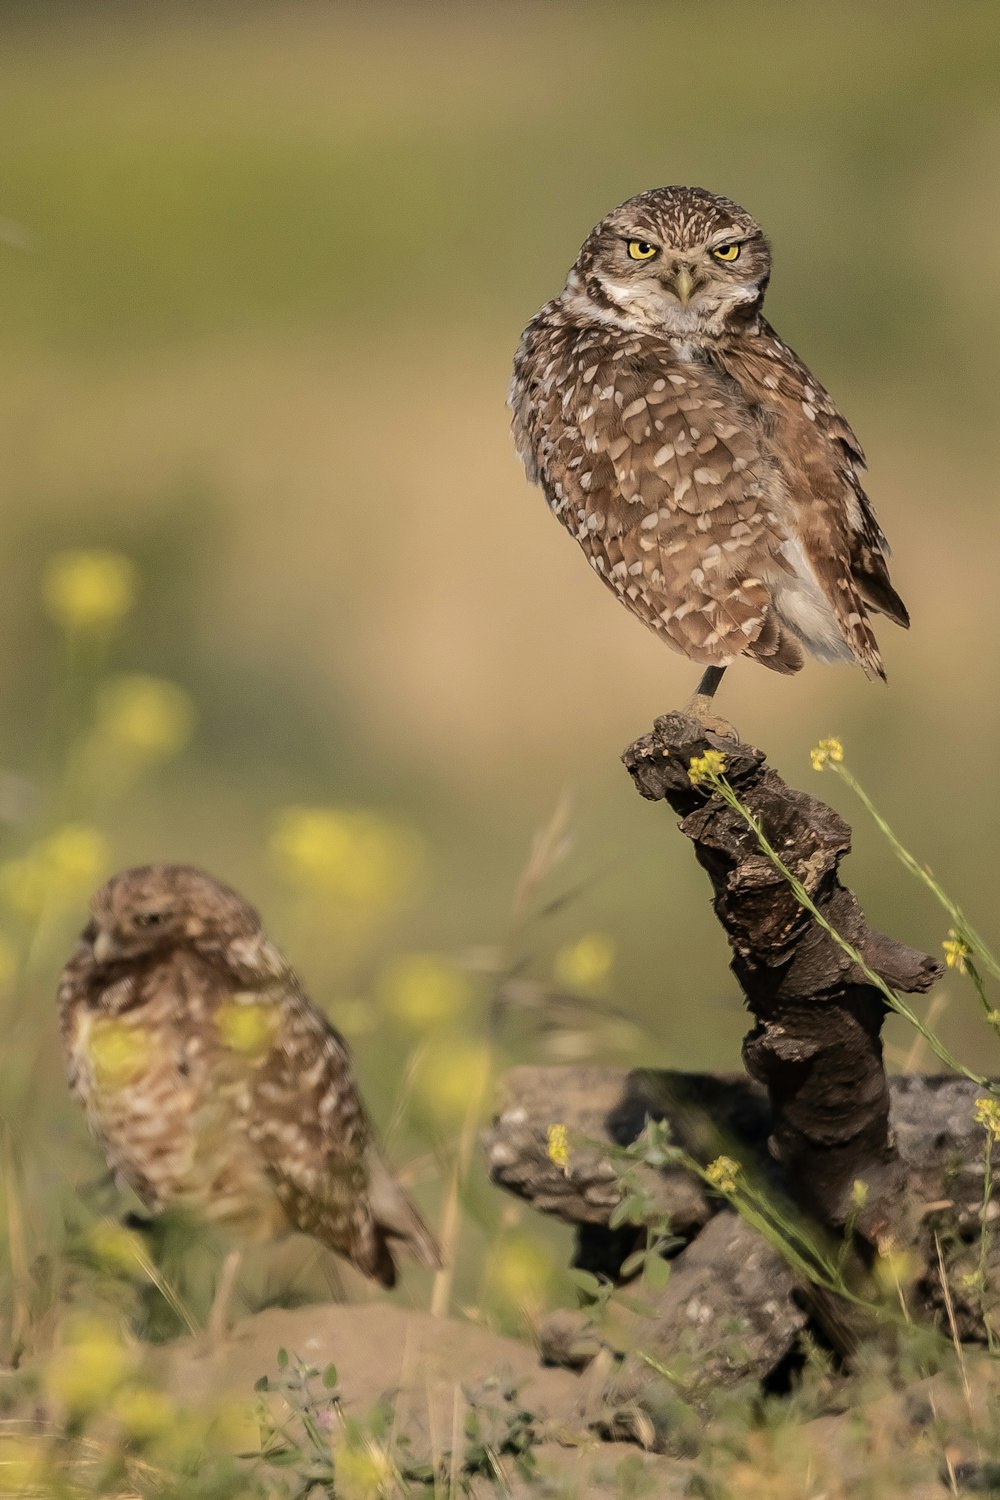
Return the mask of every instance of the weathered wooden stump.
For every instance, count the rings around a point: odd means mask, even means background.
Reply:
[[[851,956],[812,916],[765,853],[743,815],[708,784],[692,784],[690,760],[712,749],[725,756],[725,778],[824,918],[892,989],[924,994],[943,972],[937,960],[870,927],[856,898],[838,876],[852,838],[844,819],[816,798],[787,786],[755,748],[709,734],[695,719],[671,713],[622,757],[642,797],[670,805],[711,882],[716,913],[731,945],[733,970],[755,1022],[743,1045],[748,1078],[592,1068],[520,1068],[507,1075],[498,1113],[484,1138],[491,1177],[501,1186],[578,1227],[576,1264],[614,1278],[643,1230],[608,1225],[621,1191],[611,1149],[633,1143],[649,1118],[667,1120],[673,1140],[703,1165],[722,1150],[739,1156],[760,1183],[836,1242],[850,1229],[860,1275],[876,1250],[907,1247],[925,1269],[908,1288],[911,1315],[946,1322],[963,1338],[984,1339],[983,1310],[1000,1290],[1000,1250],[989,1248],[985,1289],[976,1283],[985,1137],[974,1116],[977,1084],[960,1077],[886,1078],[881,1039],[887,1000]],[[806,1324],[846,1353],[867,1326],[864,1314],[804,1281],[755,1236],[692,1172],[644,1169],[641,1182],[653,1215],[666,1217],[675,1236],[671,1279],[649,1314],[634,1327],[631,1347],[613,1350],[621,1362],[609,1392],[635,1411],[650,1378],[645,1354],[692,1356],[714,1383],[753,1376],[766,1383],[790,1357]],[[601,1345],[583,1314],[556,1318],[542,1339],[552,1358],[576,1362]],[[565,1164],[549,1159],[548,1128],[564,1125],[573,1147]],[[938,1239],[955,1272],[949,1299],[941,1288]],[[742,1354],[733,1354],[733,1328],[742,1328]]]
[[[714,792],[693,785],[687,771],[692,758],[714,748],[725,756],[726,778],[825,918],[891,987],[909,993],[925,993],[943,972],[937,960],[870,928],[855,896],[839,881],[838,869],[852,842],[849,826],[826,804],[785,784],[757,749],[710,735],[692,718],[671,713],[625,752],[623,760],[643,798],[666,801],[681,818],[680,831],[691,840],[713,886],[715,911],[728,937],[733,956],[732,969],[757,1024],[743,1043],[747,1072],[767,1089],[770,1104],[772,1150],[784,1168],[787,1185],[799,1205],[832,1228],[843,1226],[850,1212],[854,1182],[863,1181],[868,1192],[861,1226],[873,1239],[906,1236],[906,1172],[889,1129],[889,1091],[883,1064],[881,1030],[886,1014],[885,998],[799,903],[789,885],[761,850],[745,819]]]

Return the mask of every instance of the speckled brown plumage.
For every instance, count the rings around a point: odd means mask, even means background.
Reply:
[[[677,650],[704,666],[725,667],[743,654],[786,674],[802,667],[804,646],[823,659],[856,659],[870,676],[885,676],[868,612],[878,610],[904,626],[908,615],[888,580],[886,542],[861,484],[864,453],[833,401],[760,313],[771,267],[769,247],[757,222],[736,204],[696,188],[670,187],[643,193],[614,209],[589,235],[560,295],[543,307],[526,329],[516,357],[510,396],[515,441],[530,478],[540,484],[554,513],[576,538],[601,578],[639,618]]]
[[[124,871],[106,884],[92,900],[92,916],[63,974],[59,990],[60,1022],[70,1082],[120,1184],[131,1186],[151,1212],[181,1207],[243,1238],[264,1239],[298,1230],[313,1236],[387,1287],[395,1282],[394,1244],[405,1244],[428,1267],[439,1264],[436,1242],[382,1157],[354,1081],[345,1043],[303,992],[294,974],[262,931],[257,913],[233,891],[193,867],[162,865]]]

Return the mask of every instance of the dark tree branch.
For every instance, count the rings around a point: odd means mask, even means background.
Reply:
[[[869,1189],[862,1227],[873,1240],[909,1235],[905,1209],[907,1174],[889,1127],[889,1096],[880,1037],[886,1001],[841,948],[800,905],[788,883],[765,855],[742,815],[710,789],[693,786],[687,771],[692,758],[714,748],[725,756],[726,778],[825,918],[892,987],[911,993],[926,992],[942,972],[935,959],[870,928],[854,895],[838,879],[838,868],[851,846],[850,829],[837,813],[815,798],[787,786],[755,748],[708,734],[696,720],[676,713],[657,720],[653,731],[628,748],[622,758],[642,796],[665,801],[682,817],[681,828],[714,886],[714,908],[733,949],[732,968],[757,1024],[744,1041],[744,1060],[749,1074],[767,1088],[772,1114],[772,1150],[784,1168],[788,1187],[801,1206],[831,1227],[840,1227],[849,1215],[853,1182],[861,1179]]]

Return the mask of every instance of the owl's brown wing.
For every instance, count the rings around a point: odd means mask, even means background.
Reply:
[[[909,622],[906,609],[890,583],[887,565],[888,546],[862,484],[864,456],[859,442],[830,396],[788,346],[764,323],[759,334],[723,343],[719,354],[721,366],[740,386],[748,399],[757,403],[771,429],[770,451],[781,471],[792,507],[793,531],[854,655],[870,675],[885,677],[879,652],[866,612],[871,607],[905,627]]]
[[[321,1240],[385,1286],[395,1285],[396,1269],[391,1247],[395,1239],[405,1242],[425,1265],[439,1264],[434,1238],[383,1160],[353,1078],[346,1044],[290,980],[270,1049],[256,1077],[249,1133],[267,1165],[281,1204],[294,1227]]]
[[[776,472],[754,423],[720,372],[705,364],[677,360],[668,342],[649,339],[631,341],[594,329],[582,334],[559,330],[552,345],[531,358],[530,343],[523,349],[512,395],[515,436],[530,473],[534,471],[555,514],[580,543],[602,580],[652,629],[690,659],[708,665],[724,665],[747,653],[778,671],[791,672],[803,665],[800,644],[773,611],[767,578],[785,567],[780,551],[787,536],[773,502]]]

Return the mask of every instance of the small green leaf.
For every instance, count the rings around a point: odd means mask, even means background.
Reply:
[[[652,1292],[657,1292],[664,1290],[670,1280],[671,1272],[671,1264],[658,1254],[652,1253],[647,1256],[644,1271],[644,1279]]]
[[[277,1352],[276,1362],[279,1369],[283,1369],[287,1368],[289,1362],[289,1358],[286,1348],[280,1347]]]
[[[591,1298],[596,1298],[600,1296],[602,1289],[602,1283],[598,1277],[591,1272],[581,1269],[574,1268],[569,1270],[569,1277],[574,1286]]]
[[[335,1364],[329,1363],[323,1371],[322,1380],[323,1385],[328,1389],[334,1388],[338,1382],[338,1372]]]
[[[620,1267],[620,1275],[624,1278],[631,1277],[641,1270],[647,1258],[647,1252],[645,1248],[641,1248],[628,1256]]]

